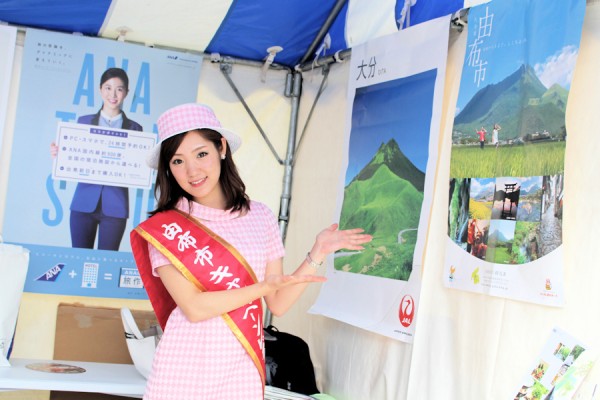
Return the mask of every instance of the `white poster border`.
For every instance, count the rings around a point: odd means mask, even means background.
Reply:
[[[420,291],[422,261],[424,254],[424,247],[432,204],[434,179],[438,158],[438,148],[449,33],[449,15],[370,41],[352,49],[352,54],[348,90],[348,101],[346,117],[346,135],[344,169],[348,166],[348,151],[353,103],[356,89],[437,69],[435,81],[430,130],[429,149],[423,199],[419,224],[419,232],[414,254],[412,272],[408,281],[394,280],[335,270],[331,255],[326,275],[328,279],[323,285],[319,297],[308,313],[323,315],[395,339],[411,343],[414,336],[415,320]],[[377,66],[371,78],[358,81],[351,75],[360,69],[360,63],[376,57]],[[338,193],[344,193],[344,176],[340,176]],[[343,196],[338,196],[337,215],[341,214]],[[407,313],[411,315],[410,321],[403,321],[402,315]]]
[[[0,24],[0,54],[5,55],[0,62],[0,155],[2,150],[2,145],[7,114],[8,99],[10,90],[14,57],[17,35],[17,28]]]

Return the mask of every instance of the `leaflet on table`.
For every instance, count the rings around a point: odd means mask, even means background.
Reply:
[[[58,122],[56,143],[58,150],[53,164],[52,179],[115,186],[149,189],[153,182],[152,169],[148,167],[145,161],[147,155],[156,143],[156,135],[153,133],[65,122]]]
[[[515,399],[527,399],[532,398],[541,399],[564,400],[571,399],[594,364],[597,357],[597,352],[556,326],[552,331],[541,352],[534,362],[516,391]]]

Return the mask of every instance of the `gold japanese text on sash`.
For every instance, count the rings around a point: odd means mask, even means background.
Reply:
[[[177,210],[172,210],[157,214],[141,224],[132,232],[132,248],[140,246],[140,242],[149,242],[177,268],[185,278],[202,291],[226,290],[237,287],[243,287],[258,282],[254,272],[242,255],[229,243],[196,220]],[[262,310],[262,302],[260,298],[221,316],[254,362],[264,385],[265,379],[265,367],[263,351]],[[144,253],[140,251],[134,253],[138,267],[149,297],[160,321],[161,315],[167,317],[175,306],[174,302],[164,287],[161,281],[152,275],[150,262],[146,252],[144,257],[135,254]],[[226,282],[224,277],[235,277]],[[206,269],[205,261],[211,267]],[[206,256],[209,251],[210,257]],[[147,260],[137,260],[143,258]]]

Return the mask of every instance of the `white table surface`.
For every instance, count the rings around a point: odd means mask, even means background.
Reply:
[[[73,361],[24,359],[10,358],[10,367],[0,366],[0,391],[25,390],[46,390],[101,393],[138,398],[142,398],[146,383],[145,379],[131,364],[116,364]],[[53,373],[34,370],[25,366],[38,363],[50,363],[65,364],[82,368],[87,371],[81,373]],[[314,399],[313,397],[291,392],[281,389],[269,386],[265,387],[265,400],[291,399],[295,400]]]
[[[137,371],[133,365],[54,360],[40,360],[12,358],[9,360],[11,367],[0,367],[0,390],[47,390],[102,393],[141,398],[145,389],[146,379]],[[87,371],[81,373],[54,373],[38,371],[27,368],[26,366],[35,363],[61,363],[83,368]]]

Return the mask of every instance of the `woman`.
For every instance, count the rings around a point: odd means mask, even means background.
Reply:
[[[283,314],[298,298],[308,283],[325,281],[315,274],[327,255],[340,249],[360,250],[372,238],[360,229],[338,230],[336,223],[320,232],[306,258],[292,275],[284,275],[282,259],[284,251],[276,218],[264,204],[249,199],[231,156],[241,145],[241,139],[234,133],[223,128],[210,108],[200,104],[183,104],[167,111],[158,118],[159,143],[148,159],[148,164],[157,170],[156,187],[157,206],[150,218],[138,226],[131,234],[132,250],[147,292],[164,332],[156,352],[144,399],[185,399],[256,400],[264,398],[265,369],[263,351],[262,298],[275,316]]]
[[[72,247],[92,249],[98,232],[98,249],[118,251],[126,226],[129,210],[128,188],[78,182],[70,207],[70,227]],[[125,70],[118,68],[109,68],[102,75],[100,81],[100,92],[103,102],[103,106],[97,113],[79,117],[77,123],[113,128],[142,131],[142,126],[136,122],[128,118],[122,110],[123,103],[128,93],[129,80]],[[56,144],[51,143],[51,155],[56,156],[58,150]]]
[[[498,148],[499,144],[499,131],[501,128],[499,124],[494,124],[493,130],[492,133],[492,144],[495,145],[496,148]]]

